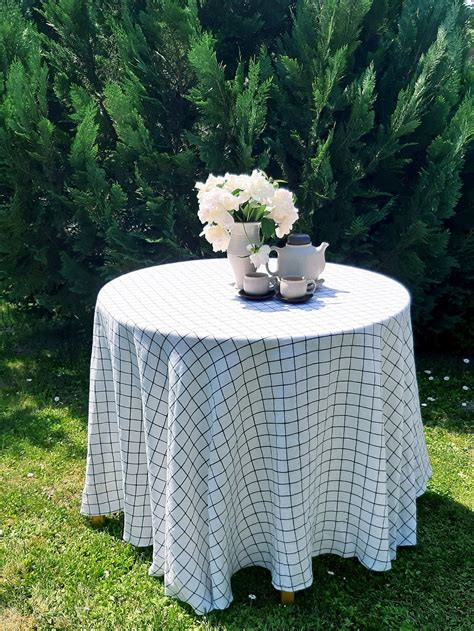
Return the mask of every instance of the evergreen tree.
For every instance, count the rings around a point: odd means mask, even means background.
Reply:
[[[301,217],[299,228],[331,243],[329,258],[386,272],[406,283],[412,292],[418,331],[430,335],[453,330],[458,341],[469,334],[468,320],[474,274],[474,235],[472,213],[472,151],[473,123],[472,70],[468,57],[468,10],[460,0],[251,0],[247,2],[204,0],[24,0],[0,0],[0,285],[8,299],[20,303],[37,304],[64,315],[91,310],[99,287],[113,276],[147,265],[211,253],[199,234],[194,183],[211,172],[265,170],[276,179],[284,179],[296,194]]]
[[[61,141],[56,127],[49,116],[48,105],[48,69],[42,57],[40,39],[34,27],[24,18],[15,2],[8,0],[0,6],[0,246],[0,280],[10,300],[21,302],[33,301],[52,309],[56,306],[56,295],[61,286],[60,272],[64,218],[58,210],[61,206]]]

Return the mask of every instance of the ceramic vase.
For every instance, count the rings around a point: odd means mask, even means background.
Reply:
[[[236,288],[243,289],[243,279],[245,275],[257,271],[251,262],[247,248],[248,244],[258,244],[260,241],[260,222],[243,222],[241,223],[235,222],[232,228],[230,242],[227,251],[227,257],[233,269]]]

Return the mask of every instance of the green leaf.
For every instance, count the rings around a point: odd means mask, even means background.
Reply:
[[[266,217],[261,218],[261,224],[262,240],[267,241],[276,237],[275,232],[275,223],[273,220]]]

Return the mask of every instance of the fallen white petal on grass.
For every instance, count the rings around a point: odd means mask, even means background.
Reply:
[[[332,576],[333,576],[336,574],[332,571],[328,570],[327,573]]]
[[[469,386],[465,385],[463,386],[463,390],[467,391],[468,389],[469,391]]]
[[[427,405],[427,403],[422,403],[421,405],[424,407],[428,406]]]
[[[28,382],[32,382],[32,378],[27,378],[26,381]]]
[[[444,379],[445,381],[449,381],[450,377],[449,376],[445,376]]]
[[[424,372],[429,375],[431,374],[431,370],[425,370]]]
[[[104,578],[108,578],[110,574],[108,570],[105,570],[103,574]]]
[[[60,397],[56,396],[55,395],[54,400],[55,402],[59,402],[60,401]]]
[[[467,405],[467,403],[465,402],[463,402],[461,403],[462,407],[466,407]]]
[[[463,361],[463,362],[467,364],[471,362],[470,361],[468,358],[464,358]]]
[[[29,478],[30,478],[34,477],[34,473],[30,472],[27,474],[28,479]]]
[[[431,402],[437,401],[436,400],[436,398],[432,397],[427,397],[427,400]]]
[[[430,375],[429,380],[433,380],[434,378],[435,377],[431,376]]]
[[[249,594],[248,597],[251,600],[256,600],[256,595],[254,594]]]

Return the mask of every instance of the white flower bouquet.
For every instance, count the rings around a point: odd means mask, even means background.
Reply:
[[[196,186],[199,205],[198,216],[204,226],[202,234],[212,246],[214,251],[227,251],[231,237],[232,229],[235,223],[259,222],[260,226],[260,243],[250,243],[247,247],[251,261],[257,267],[268,260],[269,247],[264,242],[276,237],[280,238],[289,233],[294,223],[298,218],[298,211],[294,204],[293,195],[289,190],[279,187],[279,182],[271,179],[262,171],[254,170],[251,175],[243,174],[239,175],[227,173],[223,176],[210,175],[205,182],[198,182]]]

